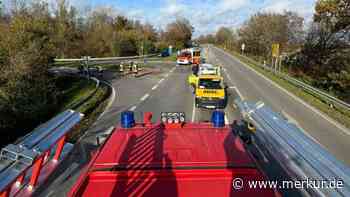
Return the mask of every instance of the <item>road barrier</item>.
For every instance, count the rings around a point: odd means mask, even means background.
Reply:
[[[307,136],[303,130],[292,123],[288,122],[286,118],[275,112],[261,102],[255,103],[239,100],[234,101],[239,108],[245,122],[253,125],[256,129],[252,136],[257,140],[252,140],[260,144],[261,152],[268,152],[284,169],[293,180],[314,180],[318,181],[327,180],[338,180],[342,182],[342,187],[314,188],[305,188],[307,192],[311,194],[311,196],[350,196],[350,169],[322,147],[321,145],[317,143]]]
[[[111,57],[97,58],[93,58],[86,56],[86,57],[70,59],[63,59],[57,58],[53,60],[56,62],[80,62],[87,61],[92,62],[115,61],[121,61],[137,59],[152,57],[153,57],[159,54],[150,54],[148,55],[140,56],[136,56],[118,57]]]
[[[83,116],[81,113],[70,110],[67,110],[58,115],[35,129],[30,133],[21,139],[15,144],[10,144],[1,150],[0,155],[0,197],[19,196],[31,196],[35,188],[46,179],[51,172],[56,168],[58,164],[68,152],[72,149],[73,145],[66,142],[66,137],[73,127],[77,125],[81,120]]]
[[[303,82],[292,77],[287,74],[274,70],[271,66],[267,65],[265,66],[262,64],[254,62],[254,64],[255,64],[274,73],[287,81],[292,84],[315,96],[316,96],[328,103],[329,103],[331,107],[336,106],[337,106],[346,110],[350,111],[350,104],[339,99],[323,91]],[[245,56],[240,56],[244,58],[249,62],[253,62],[253,60]]]

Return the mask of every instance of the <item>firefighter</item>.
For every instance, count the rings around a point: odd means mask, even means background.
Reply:
[[[124,71],[124,67],[122,62],[120,65],[120,72],[123,73]]]
[[[194,64],[192,67],[192,71],[195,76],[198,76],[199,66],[198,64]]]
[[[137,75],[138,73],[138,65],[135,63],[133,63],[133,71],[134,75]]]
[[[129,72],[131,73],[133,68],[133,64],[135,64],[131,61],[129,65]]]

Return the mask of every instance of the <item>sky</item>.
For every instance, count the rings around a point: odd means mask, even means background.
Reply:
[[[219,27],[224,26],[235,28],[237,28],[241,25],[253,14],[259,11],[270,11],[282,13],[285,10],[297,12],[299,15],[304,17],[306,22],[311,21],[314,11],[314,7],[316,0],[66,0],[76,7],[81,10],[86,10],[88,7],[93,8],[109,8],[113,13],[125,15],[129,18],[153,24],[157,29],[166,27],[164,26],[173,21],[178,17],[184,17],[189,19],[195,30],[194,35],[196,37],[202,34],[214,33]],[[43,0],[53,4],[55,0]],[[12,0],[4,0],[8,1]]]

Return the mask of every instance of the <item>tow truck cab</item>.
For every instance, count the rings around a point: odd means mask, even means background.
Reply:
[[[160,122],[155,123],[151,122],[152,114],[146,111],[143,123],[136,123],[133,119],[133,112],[122,112],[121,123],[98,150],[69,193],[68,196],[152,196],[167,196],[171,197],[194,196],[209,197],[218,196],[222,197],[233,196],[259,196],[268,197],[281,196],[276,189],[257,189],[248,187],[248,181],[268,180],[266,176],[261,169],[258,163],[246,148],[241,140],[232,130],[231,125],[224,125],[224,113],[216,110],[212,116],[212,122],[200,123],[187,123],[183,113],[162,113]],[[242,180],[236,184],[233,180]]]
[[[204,63],[206,64],[200,64],[199,66],[198,75],[212,75],[221,76],[220,66],[213,66],[215,65]],[[196,87],[198,83],[198,76],[194,74],[191,74],[188,78],[188,82],[190,86]]]
[[[199,75],[197,80],[197,84],[195,90],[195,103],[196,107],[214,109],[220,109],[225,108],[226,104],[227,97],[226,96],[226,88],[223,82],[223,78],[221,76],[213,75]]]

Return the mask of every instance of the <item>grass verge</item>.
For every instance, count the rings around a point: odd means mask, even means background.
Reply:
[[[68,109],[72,109],[80,112],[84,114],[84,118],[78,126],[73,129],[68,138],[70,142],[76,142],[97,119],[98,117],[103,111],[108,102],[108,99],[111,91],[108,86],[101,82],[99,86],[96,91],[96,83],[92,80],[88,80],[84,78],[68,77],[64,77],[59,80],[65,81],[70,80],[70,84],[61,86],[59,88],[64,90],[61,93],[62,97],[60,105],[61,106],[59,111],[63,111]],[[90,98],[77,107],[72,107],[79,103],[88,97]],[[64,87],[68,85],[70,87]]]
[[[75,142],[90,128],[104,110],[108,102],[108,99],[111,91],[108,86],[102,83],[101,83],[100,87],[99,87],[94,95],[89,100],[79,107],[76,110],[84,114],[85,115],[83,119],[79,125],[75,128],[73,130],[70,134],[69,137],[69,141],[74,143]]]
[[[331,108],[328,103],[315,95],[311,94],[296,86],[290,83],[281,77],[269,71],[262,68],[259,63],[253,60],[234,51],[224,50],[233,55],[241,61],[255,70],[260,73],[272,80],[285,89],[321,111],[348,128],[350,128],[350,112],[344,109],[340,108],[334,108],[336,107]]]

